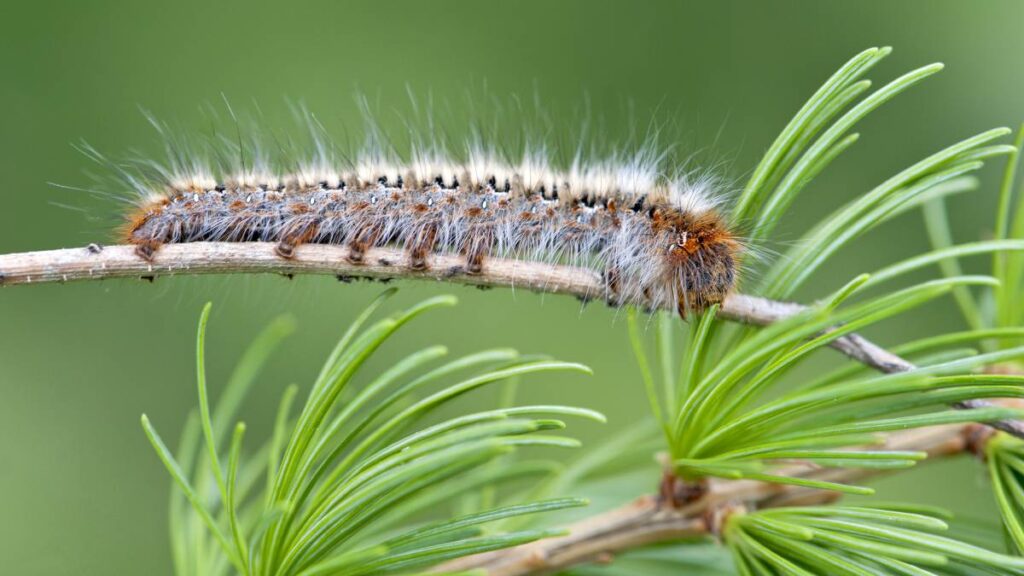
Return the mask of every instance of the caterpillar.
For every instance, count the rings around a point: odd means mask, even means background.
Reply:
[[[526,152],[516,163],[476,145],[460,161],[438,152],[415,154],[407,163],[370,151],[346,167],[323,158],[289,172],[275,173],[265,161],[238,166],[215,178],[211,170],[195,167],[157,170],[158,178],[131,179],[141,197],[120,228],[120,239],[135,246],[137,255],[150,261],[163,244],[197,242],[273,242],[280,258],[293,258],[298,247],[308,243],[345,245],[350,263],[359,264],[369,248],[388,245],[403,248],[413,268],[429,269],[432,253],[459,254],[469,274],[484,273],[489,258],[512,258],[527,261],[560,262],[594,269],[604,280],[606,301],[614,305],[639,304],[676,309],[684,317],[723,300],[736,284],[742,247],[721,207],[721,196],[712,179],[664,175],[659,158],[645,151],[626,161],[619,157],[590,162],[577,158],[569,169],[555,170],[542,154]]]

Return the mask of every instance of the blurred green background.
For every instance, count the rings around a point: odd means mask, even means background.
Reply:
[[[89,186],[90,162],[70,145],[82,139],[116,157],[158,154],[160,143],[138,107],[187,130],[203,130],[208,119],[199,109],[226,97],[275,121],[289,116],[287,102],[303,102],[329,125],[359,125],[353,94],[368,93],[383,109],[406,106],[407,92],[455,101],[484,84],[493,97],[537,95],[557,126],[588,100],[612,144],[654,115],[673,124],[666,142],[716,163],[726,178],[738,186],[791,115],[834,69],[864,47],[889,44],[897,50],[871,76],[881,82],[934,60],[947,63],[946,71],[886,106],[861,125],[862,141],[803,194],[781,234],[791,238],[824,213],[934,150],[989,127],[1015,124],[1024,117],[1024,4],[1016,1],[786,2],[571,1],[149,2],[111,0],[6,2],[0,8],[0,112],[0,175],[0,253],[106,242],[118,204],[47,184]],[[208,346],[214,392],[251,336],[281,312],[295,315],[300,329],[275,358],[244,410],[254,438],[261,435],[285,383],[308,384],[347,321],[382,288],[368,283],[344,285],[329,278],[181,278],[0,289],[0,574],[169,574],[165,505],[169,479],[140,431],[138,415],[146,411],[167,440],[173,440],[195,400],[193,365],[194,328],[202,302],[214,301]],[[615,311],[566,298],[428,284],[402,284],[401,303],[448,291],[460,296],[461,306],[416,323],[377,357],[375,368],[427,343],[445,342],[457,353],[501,344],[590,364],[596,376],[527,381],[522,388],[525,399],[585,405],[608,413],[610,424],[573,428],[584,439],[596,439],[644,415],[646,406],[625,337],[625,324]],[[879,483],[884,499],[910,498],[949,506],[969,517],[993,517],[980,467],[962,461],[935,465]],[[909,213],[841,255],[804,294],[808,299],[859,273],[926,248],[920,217]],[[984,171],[981,191],[953,200],[957,235],[964,240],[983,237],[992,226],[999,164]],[[888,343],[959,326],[951,308],[934,307],[870,335]],[[464,406],[488,405],[494,391],[469,397]]]

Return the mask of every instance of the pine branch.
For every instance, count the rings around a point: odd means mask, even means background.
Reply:
[[[430,279],[470,285],[511,287],[538,292],[572,295],[583,300],[608,299],[605,284],[597,273],[586,269],[556,264],[500,259],[487,260],[482,274],[471,274],[466,271],[463,258],[449,254],[435,254],[428,269],[418,269],[411,266],[406,253],[400,249],[385,247],[368,250],[360,263],[349,262],[347,248],[331,245],[303,245],[296,250],[293,259],[284,259],[276,254],[272,243],[199,243],[164,245],[149,262],[136,255],[132,246],[98,246],[0,255],[0,286],[136,277],[151,280],[161,275],[201,274],[273,273],[289,276],[296,274],[331,274],[344,281],[356,278],[383,279]],[[719,316],[724,319],[754,325],[766,325],[801,311],[804,306],[735,293],[727,298],[720,309]],[[831,346],[850,357],[882,372],[891,373],[913,370],[914,365],[856,334],[835,339]],[[998,421],[991,426],[1024,439],[1024,421]],[[957,409],[973,409],[992,405],[980,399],[954,404]]]
[[[732,481],[712,480],[707,494],[693,502],[674,509],[656,495],[646,495],[624,506],[586,519],[567,528],[568,536],[549,539],[513,548],[461,559],[437,567],[436,571],[481,570],[489,576],[536,576],[553,573],[581,563],[610,561],[617,553],[655,543],[717,535],[725,516],[738,507],[763,508],[830,503],[838,497],[838,493],[787,485],[772,484],[748,480]],[[947,457],[978,449],[979,436],[988,437],[977,423],[916,429],[889,435],[884,449],[928,452],[928,457]],[[859,468],[819,469],[812,466],[794,464],[803,477],[834,482],[854,482],[885,471]]]

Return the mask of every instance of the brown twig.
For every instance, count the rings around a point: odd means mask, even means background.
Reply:
[[[664,504],[664,500],[654,495],[644,496],[624,506],[588,518],[567,528],[567,535],[512,548],[460,559],[438,566],[437,571],[482,570],[489,576],[535,576],[552,573],[582,563],[611,560],[615,554],[658,542],[674,541],[715,535],[726,512],[737,507],[761,508],[796,505],[812,505],[833,502],[838,496],[837,492],[743,480],[739,481],[712,481],[707,494],[692,503],[676,508]],[[968,450],[975,425],[969,424],[916,429],[889,435],[885,449],[928,452],[929,458],[960,454]],[[854,482],[882,472],[878,470],[845,468],[837,469],[821,469],[808,465],[795,465],[788,473],[796,472],[808,478],[837,482]]]
[[[165,245],[148,261],[139,257],[132,246],[123,245],[104,247],[94,244],[86,247],[0,255],[0,286],[122,278],[143,278],[151,280],[160,275],[248,273],[307,274],[331,274],[341,279],[356,278],[388,279],[393,278],[432,279],[471,285],[515,287],[532,291],[572,295],[582,299],[602,299],[607,296],[605,285],[600,275],[591,270],[563,265],[502,259],[489,259],[482,273],[471,274],[464,268],[464,258],[449,254],[433,254],[429,267],[424,269],[412,265],[405,251],[387,246],[366,251],[359,263],[350,262],[348,249],[340,246],[307,244],[296,248],[293,258],[283,259],[275,251],[273,243],[196,243]],[[805,308],[798,304],[779,302],[742,294],[732,294],[723,303],[718,315],[727,320],[756,325],[766,325],[799,312]],[[915,368],[912,364],[854,333],[834,340],[830,346],[858,361],[886,373],[907,371]],[[1000,421],[990,425],[1024,439],[1024,422]],[[956,408],[967,409],[991,406],[987,401],[975,400],[955,404]]]

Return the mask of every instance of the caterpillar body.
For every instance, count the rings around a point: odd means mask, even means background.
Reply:
[[[484,273],[491,257],[563,263],[595,269],[604,278],[606,300],[615,305],[637,303],[677,309],[684,316],[721,301],[736,283],[741,244],[722,214],[712,180],[663,177],[657,161],[642,155],[632,161],[576,162],[570,170],[554,170],[535,155],[526,155],[520,163],[503,161],[495,154],[473,152],[462,163],[436,155],[403,163],[365,160],[341,171],[321,161],[313,167],[284,174],[252,169],[217,179],[198,169],[186,174],[163,171],[161,177],[135,186],[143,195],[122,229],[122,240],[135,245],[138,255],[150,260],[162,244],[206,241],[275,243],[279,257],[292,258],[297,247],[306,243],[346,245],[351,263],[359,263],[369,248],[387,245],[402,247],[414,268],[429,268],[431,253],[454,253],[462,256],[468,273]]]

